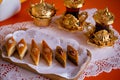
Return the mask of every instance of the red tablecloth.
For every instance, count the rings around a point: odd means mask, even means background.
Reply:
[[[92,8],[103,9],[107,7],[108,7],[111,12],[115,15],[115,21],[113,25],[115,29],[119,32],[120,32],[119,24],[120,22],[119,23],[120,19],[120,5],[119,7],[120,1],[118,0],[85,0],[85,3],[83,7],[81,8],[82,10]],[[39,0],[27,0],[26,2],[22,3],[22,7],[20,12],[9,19],[6,20],[2,22],[0,22],[0,26],[4,25],[13,24],[19,22],[29,21],[32,20],[30,16],[28,15],[28,11],[30,4],[37,2],[39,2]],[[113,70],[109,73],[106,73],[104,72],[100,74],[98,76],[92,77],[88,77],[84,79],[86,80],[116,80],[120,79],[119,73],[120,75],[120,69],[115,69],[117,70]],[[57,15],[63,14],[65,10],[65,7],[63,3],[63,0],[44,0],[50,3],[54,3],[58,11],[57,10]]]

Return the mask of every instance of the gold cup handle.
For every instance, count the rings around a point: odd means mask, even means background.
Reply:
[[[95,29],[95,26],[92,24],[88,22],[84,22],[84,24],[83,25],[86,36],[90,37],[90,35],[94,33]]]
[[[95,27],[94,25],[90,23],[85,21],[88,17],[88,13],[85,11],[83,12],[81,12],[78,16],[79,22],[81,27],[80,28],[81,30],[85,29],[87,33],[91,32],[89,33],[93,32],[93,31]]]
[[[85,21],[88,17],[88,13],[85,11],[83,12],[78,15],[78,18],[80,23],[84,23]]]
[[[78,29],[80,30],[78,31],[82,31],[84,28],[85,21],[88,17],[88,15],[86,11],[84,12],[83,12],[79,14],[78,13],[78,18],[80,26]]]

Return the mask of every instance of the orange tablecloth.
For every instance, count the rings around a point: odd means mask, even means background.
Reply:
[[[120,19],[120,8],[119,4],[120,6],[120,1],[118,0],[85,0],[85,5],[81,8],[82,10],[92,8],[103,9],[107,7],[108,7],[111,12],[114,13],[115,17],[115,21],[113,25],[116,30],[120,33],[120,27],[119,29]],[[19,22],[29,21],[32,20],[30,16],[28,14],[28,9],[30,5],[31,4],[37,2],[39,2],[39,0],[27,0],[26,2],[22,3],[22,7],[20,12],[9,19],[6,20],[2,22],[0,22],[0,26],[4,25],[13,24]],[[97,76],[93,77],[88,77],[84,79],[86,80],[116,80],[120,79],[119,73],[120,75],[120,69],[114,69],[116,70],[113,70],[109,73],[102,72],[104,73],[102,73]],[[57,9],[58,9],[57,14],[58,15],[63,14],[65,10],[65,8],[63,4],[63,0],[44,0],[50,3],[54,3]]]

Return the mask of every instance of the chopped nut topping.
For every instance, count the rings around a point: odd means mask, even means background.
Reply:
[[[24,44],[20,43],[21,44],[18,44],[19,49],[20,47],[24,47]]]
[[[13,43],[13,41],[11,38],[9,41],[8,39],[8,43],[11,43],[9,44]]]
[[[58,50],[57,48],[57,52],[62,55],[63,55],[63,51],[60,47]]]
[[[37,48],[33,48],[32,51],[33,53],[39,50]]]
[[[50,53],[51,52],[49,48],[45,48],[44,51],[46,53]]]
[[[77,54],[72,50],[70,50],[67,52],[74,56]]]

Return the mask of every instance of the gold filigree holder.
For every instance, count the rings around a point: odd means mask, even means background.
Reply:
[[[86,26],[87,21],[86,23],[85,20],[86,20],[88,16],[87,12],[82,12],[82,13],[78,15],[78,19],[76,18],[79,22],[80,25],[77,26],[79,27],[73,28],[74,26],[70,28],[68,28],[66,27],[70,25],[64,26],[63,24],[64,18],[62,18],[66,16],[67,15],[63,15],[55,21],[57,24],[59,29],[66,30],[64,31],[74,32],[83,31],[85,26]],[[71,23],[70,27],[72,25]],[[70,20],[69,22],[71,22]]]
[[[98,47],[113,46],[115,42],[118,38],[117,36],[114,36],[114,32],[111,28],[110,30],[110,26],[109,28],[110,24],[112,24],[114,20],[113,14],[107,11],[109,10],[107,8],[103,10],[100,10],[96,11],[96,12],[93,16],[94,20],[95,18],[96,24],[95,26],[91,24],[86,24],[86,31],[87,29],[86,35],[88,38],[88,39],[87,43],[93,45],[97,46]]]
[[[54,5],[44,2],[44,0],[40,0],[40,3],[32,4],[29,10],[29,13],[30,15],[33,19],[34,24],[38,26],[49,26],[50,23],[52,18],[56,13],[56,9],[55,9]],[[34,11],[34,15],[33,13]],[[33,8],[34,8],[34,9],[33,10]]]
[[[84,26],[86,22],[84,21],[86,20],[88,16],[87,12],[83,12],[79,14],[80,8],[83,6],[84,0],[64,0],[64,4],[66,8],[65,14],[56,21],[58,25],[59,28],[67,31],[74,32],[79,31],[83,31],[84,30]]]

